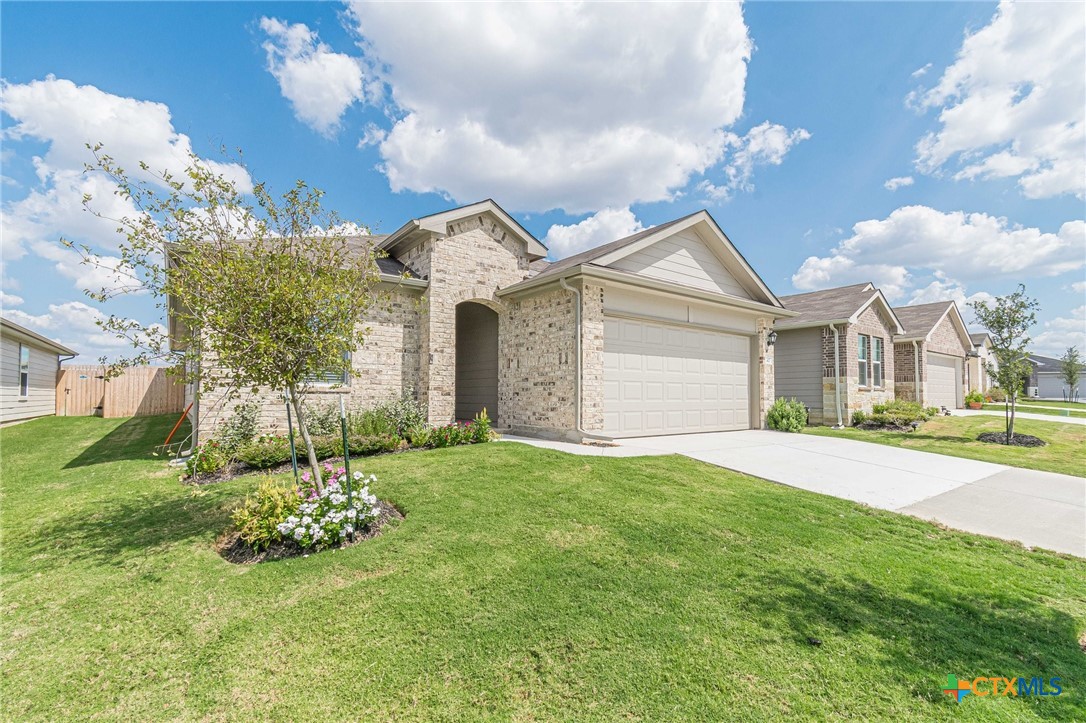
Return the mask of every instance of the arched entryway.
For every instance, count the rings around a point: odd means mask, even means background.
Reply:
[[[492,421],[498,421],[498,314],[483,304],[473,302],[462,302],[456,308],[455,416],[457,420],[472,420],[484,407]]]

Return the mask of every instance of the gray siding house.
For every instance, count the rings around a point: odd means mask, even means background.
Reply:
[[[966,361],[974,346],[963,318],[953,300],[927,304],[899,307],[894,310],[906,330],[894,338],[894,346],[897,398],[920,402],[925,407],[933,406],[951,409],[962,408],[968,382]]]
[[[519,433],[574,440],[761,428],[774,395],[773,347],[766,342],[775,320],[792,317],[706,211],[701,211],[553,263],[546,260],[547,248],[490,199],[486,201],[411,220],[389,235],[356,238],[361,253],[375,246],[389,255],[380,261],[394,304],[361,321],[372,330],[364,345],[351,355],[356,376],[337,384],[313,385],[311,401],[330,404],[345,394],[352,407],[361,407],[411,394],[426,406],[431,425],[471,418],[485,407],[500,428]],[[203,438],[231,412],[222,394],[205,394],[194,408],[194,427]],[[260,392],[263,428],[285,430],[285,409],[277,389]]]
[[[71,359],[77,353],[62,345],[6,319],[0,318],[0,413],[0,424],[55,414],[57,374],[62,356]]]
[[[776,325],[777,339],[775,346],[775,384],[777,397],[796,398],[808,407],[810,424],[850,424],[853,411],[870,412],[873,404],[895,399],[895,373],[892,349],[894,336],[903,332],[901,323],[881,292],[868,282],[839,288],[781,297],[786,308],[797,313],[794,317],[780,320]]]
[[[1079,373],[1077,385],[1073,388],[1069,388],[1065,382],[1061,370],[1061,360],[1053,358],[1032,354],[1027,357],[1033,368],[1026,391],[1028,396],[1037,398],[1054,400],[1079,399],[1086,388],[1086,369]]]

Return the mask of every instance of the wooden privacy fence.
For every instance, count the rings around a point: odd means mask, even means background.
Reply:
[[[61,416],[101,416],[109,418],[179,413],[184,410],[185,387],[168,374],[163,367],[140,366],[128,369],[123,374],[108,381],[104,380],[104,368],[96,365],[63,366],[57,374],[56,399],[56,415]]]

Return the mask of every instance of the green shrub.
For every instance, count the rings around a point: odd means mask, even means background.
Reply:
[[[941,410],[937,407],[932,406],[924,409],[927,418],[922,421],[926,421],[939,415]]]
[[[223,449],[220,443],[215,440],[210,440],[203,445],[198,446],[186,460],[186,471],[189,476],[195,477],[200,475],[211,474],[225,468],[229,461],[229,456]]]
[[[454,423],[447,425],[433,428],[430,433],[429,446],[436,448],[441,448],[459,445],[470,441],[470,435],[466,426]]]
[[[254,496],[247,496],[243,504],[233,511],[231,517],[239,532],[240,538],[257,551],[265,549],[283,537],[277,527],[297,511],[300,500],[296,490],[278,483],[269,477],[260,482]]]
[[[984,402],[984,398],[982,394],[975,389],[973,389],[964,397],[964,401],[966,404],[973,403],[979,404]]]
[[[872,404],[872,413],[859,420],[853,415],[853,425],[863,424],[867,426],[889,426],[906,427],[910,426],[915,422],[921,422],[929,420],[939,411],[934,408],[922,408],[919,403],[902,400],[894,400],[889,402]]]
[[[256,469],[266,469],[291,461],[289,441],[285,436],[262,435],[236,451],[235,455],[238,460]]]
[[[806,426],[808,415],[806,407],[800,402],[794,398],[790,399],[778,398],[767,412],[767,424],[770,429],[789,432],[799,432]]]
[[[366,436],[356,435],[348,438],[348,447],[351,454],[359,456],[367,456],[394,451],[400,447],[402,439],[393,435],[384,435]]]
[[[253,400],[236,405],[231,415],[218,431],[216,438],[226,454],[232,455],[240,448],[251,441],[257,435],[258,425],[259,405]]]
[[[858,426],[864,423],[867,419],[867,415],[861,410],[856,410],[852,416],[852,426]]]
[[[427,426],[418,426],[407,431],[406,438],[411,447],[425,447],[429,445],[431,434],[431,429]]]
[[[396,422],[390,416],[387,409],[383,406],[351,413],[348,419],[348,431],[350,436],[375,436],[397,434]]]
[[[989,398],[994,402],[1005,402],[1007,398],[1005,391],[1001,388],[997,387],[993,387],[988,392]]]
[[[334,404],[316,405],[305,404],[306,426],[312,437],[320,437],[341,434],[339,407],[338,402]]]
[[[409,430],[426,426],[427,422],[426,408],[413,398],[411,394],[405,392],[398,401],[392,402],[380,407],[386,417],[394,427],[394,432],[402,438]]]
[[[483,409],[468,426],[467,435],[471,443],[484,443],[490,441],[492,432],[492,423],[485,409]]]

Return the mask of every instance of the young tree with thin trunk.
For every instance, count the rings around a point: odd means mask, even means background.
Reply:
[[[195,382],[198,395],[226,389],[226,400],[245,391],[262,389],[288,393],[316,485],[323,490],[323,480],[307,424],[304,403],[310,379],[351,373],[349,353],[361,345],[368,330],[360,322],[374,305],[383,303],[375,249],[353,245],[344,231],[365,232],[322,207],[322,192],[300,181],[278,199],[257,183],[250,198],[193,154],[184,178],[165,173],[155,174],[143,163],[137,177],[127,173],[97,146],[88,172],[104,172],[116,182],[119,195],[132,201],[140,214],[116,220],[122,239],[116,273],[125,279],[108,289],[86,292],[100,302],[131,292],[149,292],[169,318],[170,329],[112,315],[99,322],[103,329],[132,343],[137,353],[111,364],[109,373],[118,374],[124,367],[164,359],[185,382]],[[86,263],[97,263],[91,248],[66,244],[80,251]],[[94,214],[94,199],[86,197],[83,204]]]
[[[1023,388],[1023,380],[1029,376],[1032,370],[1027,350],[1030,339],[1028,333],[1036,321],[1036,313],[1040,307],[1036,300],[1025,295],[1025,286],[1020,284],[1014,293],[996,298],[991,304],[982,300],[969,303],[977,320],[988,332],[992,340],[992,354],[996,359],[997,365],[987,363],[987,371],[1005,391],[1007,397],[1005,413],[1006,431],[1005,443],[1012,444],[1017,399]]]
[[[1061,364],[1060,367],[1061,379],[1068,388],[1067,401],[1074,401],[1076,388],[1078,384],[1080,374],[1086,366],[1082,361],[1082,357],[1076,347],[1072,346],[1067,348],[1064,354],[1060,359]]]

